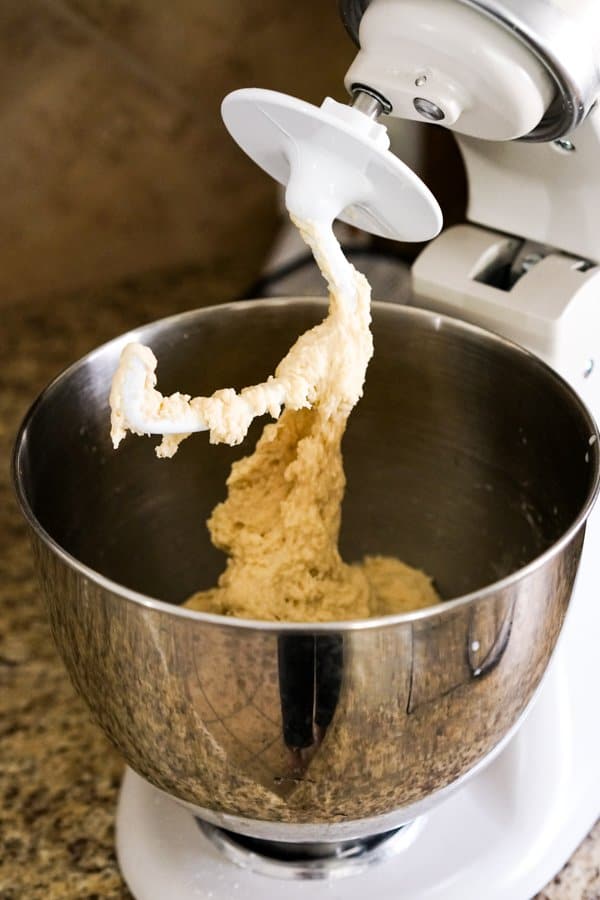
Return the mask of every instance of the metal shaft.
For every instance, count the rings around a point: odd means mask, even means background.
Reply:
[[[374,95],[362,90],[358,90],[353,94],[352,107],[358,110],[375,121],[384,111],[384,105],[379,98]]]

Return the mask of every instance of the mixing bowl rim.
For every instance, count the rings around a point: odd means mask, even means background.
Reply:
[[[122,599],[155,611],[183,617],[217,626],[276,633],[339,633],[391,627],[431,618],[493,595],[525,579],[567,546],[585,524],[600,490],[600,431],[585,403],[572,386],[548,364],[525,348],[491,331],[460,319],[419,307],[382,301],[372,301],[373,310],[383,309],[394,314],[429,321],[437,332],[443,327],[470,333],[492,343],[498,344],[527,357],[574,400],[590,430],[588,450],[592,473],[591,484],[585,501],[578,515],[557,541],[528,563],[507,576],[481,588],[429,607],[404,613],[363,619],[320,622],[286,622],[232,617],[197,611],[138,592],[114,581],[79,560],[62,547],[43,527],[32,510],[21,477],[19,462],[26,438],[29,424],[49,394],[76,370],[113,346],[143,340],[143,334],[164,325],[194,319],[200,314],[216,310],[235,312],[270,307],[283,307],[300,303],[327,308],[327,299],[323,297],[285,297],[244,300],[193,309],[146,323],[107,341],[69,365],[50,381],[30,406],[18,430],[12,456],[12,481],[20,509],[33,532],[63,563],[101,588]]]

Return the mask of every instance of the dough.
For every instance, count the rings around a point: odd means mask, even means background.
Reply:
[[[333,328],[333,338],[328,348],[328,365],[320,368],[320,376],[313,389],[314,399],[312,409],[286,409],[277,423],[266,426],[253,454],[233,464],[227,484],[228,498],[215,508],[208,524],[213,544],[226,552],[229,560],[216,588],[195,594],[186,604],[193,609],[240,617],[295,622],[312,622],[364,618],[421,608],[441,601],[427,576],[397,560],[379,556],[366,558],[362,564],[348,565],[342,561],[338,549],[341,508],[345,485],[341,445],[349,414],[361,395],[372,346],[370,331],[370,290],[367,281],[344,260],[344,273],[335,272],[327,255],[317,258],[333,290],[327,325]],[[318,252],[323,246],[314,230],[300,226],[306,240]],[[308,341],[314,334],[315,328],[300,340]]]
[[[323,322],[300,337],[268,380],[238,393],[230,389],[218,391],[211,398],[192,398],[178,393],[165,398],[156,389],[156,360],[149,349],[136,344],[125,348],[111,394],[113,441],[116,447],[127,431],[138,431],[125,417],[129,365],[144,373],[139,394],[139,408],[165,436],[157,449],[158,456],[171,456],[191,430],[209,429],[211,442],[240,443],[254,417],[268,412],[279,421],[266,426],[253,454],[233,464],[227,483],[228,498],[216,507],[208,522],[212,543],[227,553],[228,562],[216,588],[193,595],[187,602],[189,608],[238,617],[295,622],[316,622],[366,618],[430,606],[440,601],[428,576],[396,560],[378,556],[366,558],[362,564],[349,565],[341,559],[338,548],[341,508],[345,485],[341,445],[348,418],[361,396],[367,367],[373,351],[370,327],[370,289],[368,283],[345,258],[329,226],[311,222],[296,222],[330,287],[329,313]]]
[[[342,561],[338,549],[341,504],[345,486],[341,447],[347,414],[325,415],[318,404],[311,410],[285,411],[277,423],[266,426],[253,454],[233,464],[227,484],[228,498],[216,507],[207,523],[213,544],[228,553],[228,562],[216,588],[193,595],[185,604],[192,609],[247,618],[297,622],[337,621],[390,614],[425,607],[441,601],[427,576],[395,559],[378,556],[367,557],[362,564],[348,565]]]
[[[244,388],[239,394],[231,388],[218,390],[210,397],[193,397],[177,392],[165,398],[155,387],[157,361],[150,348],[137,343],[128,344],[122,352],[120,362],[113,378],[110,396],[111,418],[111,436],[115,450],[129,431],[135,434],[162,433],[163,439],[156,449],[158,457],[172,457],[181,442],[193,432],[209,430],[211,443],[239,444],[244,438],[253,419],[266,413],[278,419],[283,405],[289,410],[310,408],[317,402],[324,413],[344,412],[348,414],[361,395],[367,365],[373,350],[370,329],[370,289],[366,280],[346,260],[329,225],[296,222],[328,282],[330,290],[330,311],[322,323],[301,335],[279,364],[274,374],[261,384]]]

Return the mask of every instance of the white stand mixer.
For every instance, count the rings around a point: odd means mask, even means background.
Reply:
[[[598,419],[600,412],[598,337],[600,330],[600,198],[595,173],[600,152],[600,8],[594,0],[358,0],[341,4],[346,24],[361,46],[344,82],[355,98],[352,108],[327,100],[321,109],[266,91],[239,91],[225,100],[223,115],[228,128],[250,156],[287,187],[290,210],[306,217],[339,217],[380,235],[418,240],[431,238],[441,226],[437,204],[412,172],[389,153],[385,129],[375,121],[382,113],[441,124],[454,130],[466,164],[470,188],[469,224],[450,229],[428,245],[413,267],[415,303],[493,330],[537,353],[573,385]],[[591,515],[575,594],[557,651],[541,687],[535,707],[499,757],[403,836],[401,852],[342,881],[272,880],[278,867],[233,846],[216,849],[187,811],[128,770],[122,787],[117,826],[119,862],[137,900],[243,897],[357,897],[458,900],[527,900],[559,870],[600,814],[600,721],[592,702],[600,621],[596,596],[597,558],[600,554],[600,511]]]

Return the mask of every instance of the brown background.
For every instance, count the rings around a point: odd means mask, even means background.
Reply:
[[[273,185],[242,154],[227,135],[219,115],[220,100],[228,91],[241,86],[267,86],[319,102],[326,93],[343,98],[342,77],[353,56],[353,45],[339,22],[335,0],[217,0],[168,0],[6,0],[0,8],[0,303],[98,285],[160,268],[185,265],[226,265],[234,247],[249,281],[256,272],[275,228],[275,193]]]

